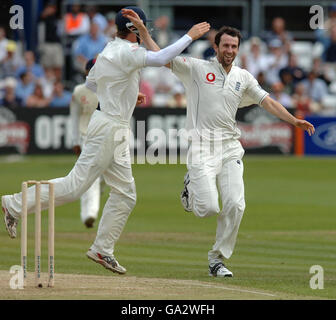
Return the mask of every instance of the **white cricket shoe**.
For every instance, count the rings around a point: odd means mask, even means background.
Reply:
[[[115,258],[108,256],[101,255],[101,254],[90,249],[86,254],[88,258],[102,265],[103,266],[107,269],[119,274],[125,274],[127,270],[122,266],[121,266]]]
[[[209,266],[209,276],[216,277],[233,277],[233,273],[228,269],[225,266],[222,262],[217,263],[212,265],[211,263]]]
[[[4,214],[4,220],[6,228],[8,233],[11,238],[16,238],[16,230],[18,222],[18,219],[14,218],[9,212],[5,205],[5,196],[2,196],[1,200],[2,206],[2,210]]]
[[[182,205],[185,211],[190,212],[192,212],[192,210],[189,197],[189,192],[187,187],[190,182],[189,173],[187,172],[184,177],[184,188],[182,191],[180,196]]]

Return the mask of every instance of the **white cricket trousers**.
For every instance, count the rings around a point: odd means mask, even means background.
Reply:
[[[98,177],[89,188],[80,198],[80,216],[82,223],[83,221],[84,224],[87,219],[92,218],[96,220],[98,216],[100,204],[100,200],[101,188],[100,183],[101,177]],[[84,144],[87,138],[87,136],[85,135],[81,135],[80,140],[81,149],[83,149]]]
[[[194,143],[189,147],[187,159],[187,165],[190,181],[188,188],[190,201],[192,210],[196,216],[202,218],[217,215],[216,241],[212,248],[208,253],[208,257],[209,263],[221,262],[223,257],[227,259],[231,256],[235,245],[239,227],[245,208],[243,172],[243,165],[242,158],[244,154],[244,150],[238,140],[230,140],[204,144]],[[219,196],[221,197],[222,209],[219,206]]]
[[[100,204],[100,177],[98,177],[93,183],[89,189],[80,197],[80,214],[81,220],[84,224],[87,219],[92,218],[96,220],[98,216]]]
[[[81,154],[70,173],[65,177],[49,180],[54,183],[55,193],[55,205],[57,206],[77,200],[92,184],[99,176],[103,174],[105,182],[110,188],[110,192],[109,197],[104,207],[98,228],[97,236],[91,248],[92,249],[104,255],[113,256],[115,243],[116,243],[136,202],[136,193],[134,179],[132,175],[130,154],[129,149],[129,123],[114,116],[110,116],[102,111],[95,111],[92,116],[88,128],[87,139]],[[19,219],[21,212],[21,193],[16,193],[15,195],[5,196],[5,204],[10,213],[15,217]],[[28,187],[27,197],[28,213],[34,212],[35,202],[35,186]],[[41,185],[41,203],[42,209],[48,208],[48,185]]]

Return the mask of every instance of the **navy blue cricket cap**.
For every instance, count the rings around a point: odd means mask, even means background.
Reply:
[[[117,14],[115,20],[115,22],[119,31],[128,30],[129,27],[133,26],[133,23],[128,19],[122,15],[122,11],[120,10]],[[148,21],[152,21],[147,19],[145,14],[143,10],[140,8],[136,6],[129,6],[122,9],[130,9],[136,12],[140,18],[143,22],[145,26]]]

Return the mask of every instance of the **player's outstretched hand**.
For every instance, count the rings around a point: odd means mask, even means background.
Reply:
[[[136,12],[130,9],[122,9],[122,15],[126,18],[130,20],[137,29],[141,28],[145,28],[145,27],[142,20],[140,18]]]
[[[314,135],[315,130],[314,126],[309,122],[305,120],[297,119],[295,125],[300,128],[307,131],[310,137],[313,133]]]
[[[193,39],[191,40],[196,40],[203,36],[206,33],[210,30],[210,24],[206,22],[202,22],[202,23],[195,24],[188,32],[187,34]]]

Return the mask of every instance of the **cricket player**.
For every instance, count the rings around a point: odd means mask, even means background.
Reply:
[[[96,93],[86,87],[85,83],[76,86],[74,89],[70,106],[70,114],[72,125],[73,151],[79,156],[80,154],[87,135],[87,130],[90,119],[93,113],[97,109],[98,103],[98,99]],[[95,220],[97,219],[100,205],[100,181],[101,177],[98,177],[90,187],[80,198],[80,216],[82,221],[86,226],[88,228],[92,228]],[[91,59],[86,64],[85,70],[87,75],[93,66],[96,59]]]
[[[77,199],[103,174],[105,182],[110,188],[110,194],[105,204],[99,224],[96,239],[87,253],[87,257],[116,273],[122,274],[126,273],[126,268],[119,264],[114,255],[115,245],[136,202],[136,190],[132,172],[129,146],[130,120],[138,98],[140,74],[142,68],[148,66],[160,67],[165,65],[184,50],[191,43],[209,31],[210,25],[204,22],[195,25],[182,37],[171,45],[161,50],[151,38],[146,27],[146,15],[139,7],[127,7],[118,12],[116,19],[118,31],[116,39],[109,42],[97,58],[86,79],[86,85],[96,93],[100,104],[100,110],[96,110],[92,115],[88,127],[86,140],[81,153],[73,168],[67,176],[50,180],[54,184],[55,192],[55,205],[58,206]],[[6,195],[2,197],[5,224],[10,237],[15,238],[17,224],[20,217],[22,205],[20,192],[12,195]],[[35,186],[28,188],[27,197],[27,203],[28,213],[33,212],[35,203]],[[41,204],[42,210],[48,208],[48,189],[46,185],[41,186]],[[139,46],[142,41],[147,49]]]
[[[187,156],[187,173],[184,180],[184,188],[181,194],[181,200],[185,210],[194,212],[197,217],[206,217],[217,215],[216,242],[208,253],[209,269],[209,275],[216,277],[232,277],[233,273],[224,265],[223,258],[229,259],[233,252],[239,227],[245,208],[243,173],[243,159],[244,151],[239,141],[240,131],[237,127],[235,117],[238,109],[256,103],[275,116],[297,127],[307,130],[310,135],[314,133],[314,126],[306,121],[295,118],[278,102],[269,97],[268,93],[261,88],[256,80],[248,71],[233,65],[234,60],[238,53],[241,38],[241,34],[237,29],[229,27],[222,27],[216,35],[214,47],[217,56],[211,61],[179,56],[175,58],[167,65],[172,71],[185,85],[187,100],[187,111],[186,128],[191,138],[191,142]],[[222,201],[222,208],[219,207],[219,195]]]

